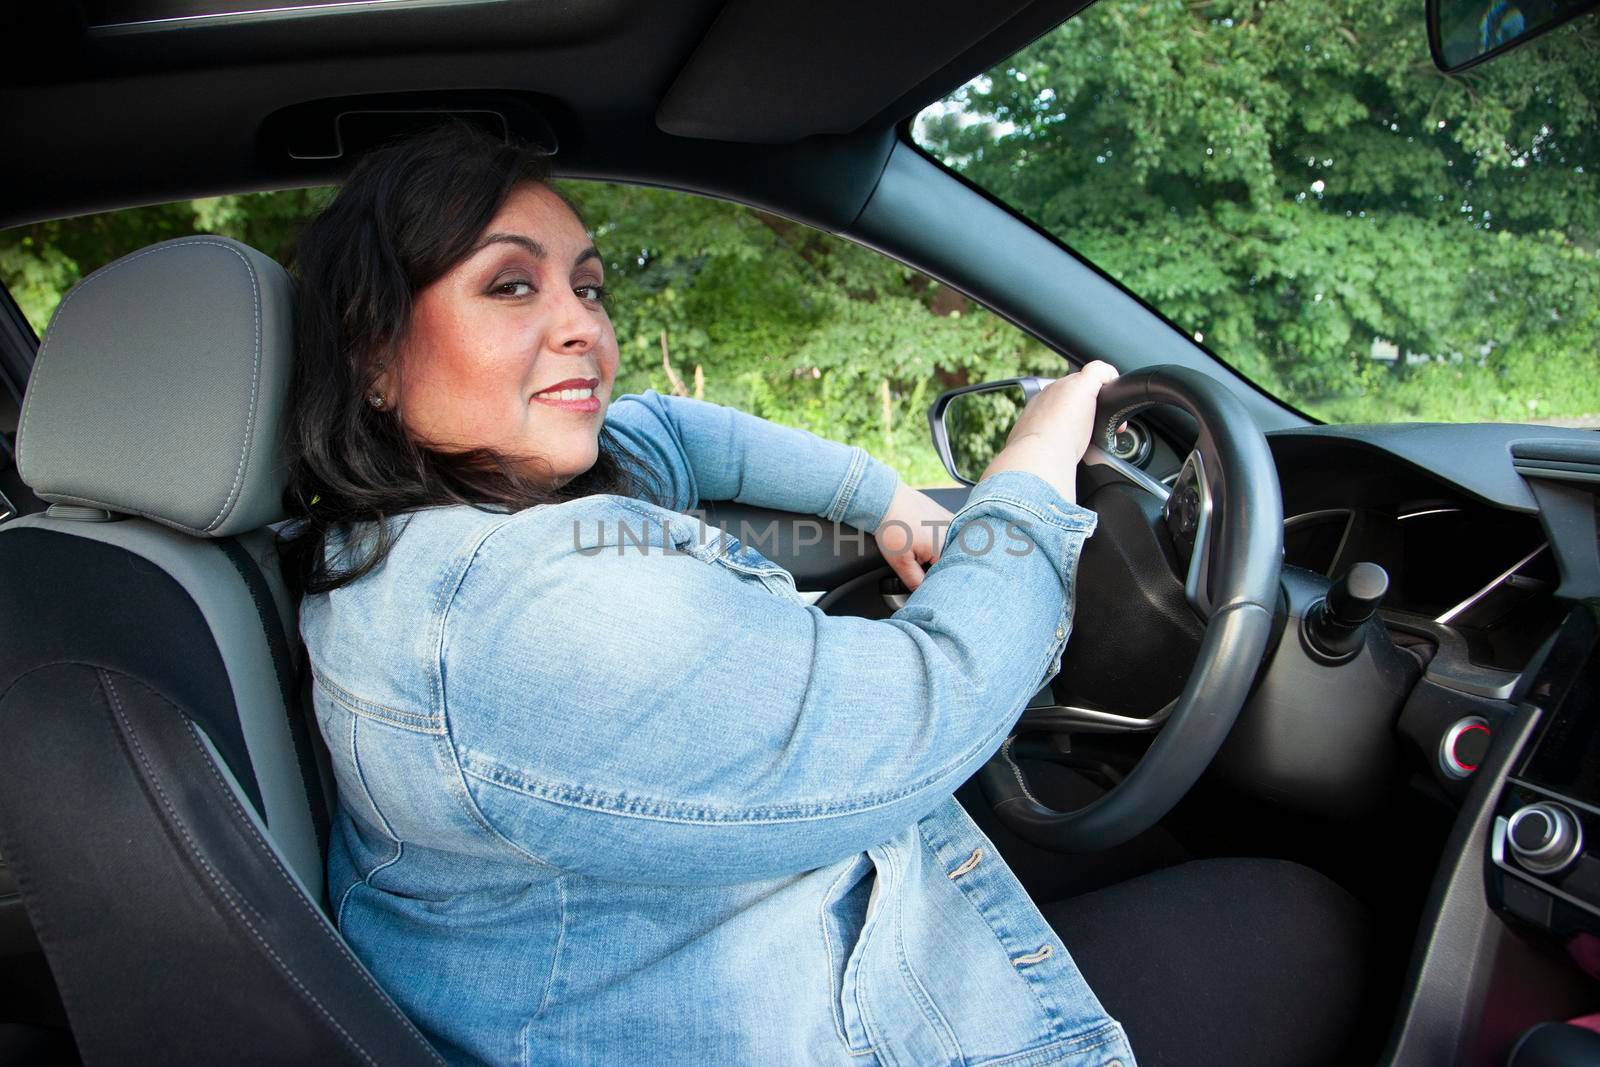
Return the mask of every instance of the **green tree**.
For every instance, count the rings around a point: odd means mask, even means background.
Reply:
[[[204,232],[232,237],[286,262],[301,225],[332,197],[329,187],[218,197],[47,221],[0,232],[0,282],[5,285],[37,332],[42,334],[61,297],[81,278],[116,258],[155,242]]]
[[[1508,419],[1600,414],[1600,143],[1595,112],[1600,100],[1600,21],[1585,19],[1460,77],[1442,76],[1429,62],[1420,10],[1412,0],[1101,0],[1092,8],[993,69],[923,116],[917,132],[923,145],[1064,239],[1254,380],[1319,414],[1336,419]],[[1374,361],[1375,344],[1412,357]]]

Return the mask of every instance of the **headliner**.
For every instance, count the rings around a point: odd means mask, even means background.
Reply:
[[[524,135],[558,141],[557,174],[661,184],[745,200],[836,231],[849,224],[875,184],[898,124],[1083,6],[1083,0],[995,0],[987,5],[935,0],[847,3],[842,0],[522,0],[367,7],[297,18],[275,17],[148,26],[95,26],[95,13],[108,5],[17,5],[0,15],[0,28],[27,45],[25,59],[0,69],[0,104],[13,166],[0,173],[0,226],[144,203],[337,181],[353,161],[359,137],[341,155],[304,145],[334,145],[333,116],[361,96],[365,107],[498,110]]]

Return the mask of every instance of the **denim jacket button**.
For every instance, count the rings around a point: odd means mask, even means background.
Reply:
[[[1065,638],[1066,634],[1064,627],[1058,627],[1055,632],[1055,637],[1057,640],[1061,640]]]
[[[982,848],[975,848],[965,861],[947,875],[949,879],[954,880],[961,877],[975,869],[983,858],[984,852]]]
[[[1053,946],[1049,944],[1044,944],[1036,951],[1012,958],[1013,965],[1021,967],[1039,963],[1050,958],[1053,954]]]

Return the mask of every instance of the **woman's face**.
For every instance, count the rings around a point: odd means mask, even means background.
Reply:
[[[553,488],[586,471],[596,461],[599,433],[618,366],[618,344],[603,302],[603,264],[574,212],[545,185],[525,182],[512,193],[465,260],[417,293],[407,335],[398,353],[399,374],[385,368],[376,385],[412,435],[445,452],[487,447],[508,455],[537,457],[524,472]]]

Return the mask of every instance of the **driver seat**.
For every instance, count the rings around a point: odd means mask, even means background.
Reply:
[[[295,606],[279,574],[270,524],[283,518],[280,428],[293,361],[292,281],[279,264],[226,237],[198,236],[155,244],[92,273],[64,298],[42,342],[26,395],[16,449],[21,476],[51,508],[0,529],[0,844],[57,982],[80,1054],[89,1063],[154,1057],[173,1062],[441,1065],[442,1060],[351,952],[325,914],[323,868],[332,787],[316,726],[304,717]]]

